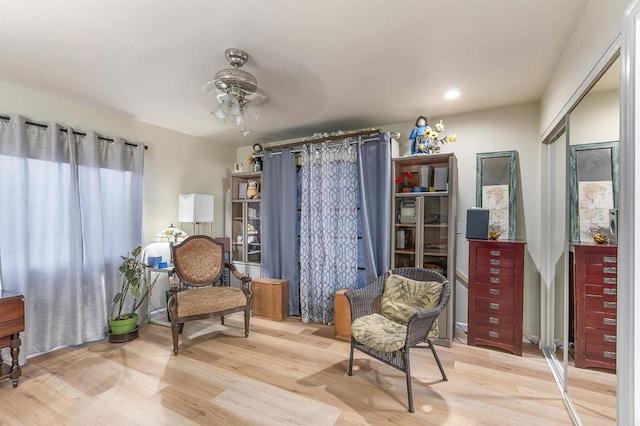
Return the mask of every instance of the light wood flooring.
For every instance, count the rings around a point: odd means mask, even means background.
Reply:
[[[402,373],[357,352],[354,375],[347,376],[349,343],[333,338],[333,327],[314,324],[303,324],[298,317],[280,322],[252,317],[250,338],[243,338],[241,313],[227,317],[225,327],[216,320],[190,323],[185,326],[181,351],[178,356],[171,355],[171,329],[152,324],[142,326],[139,339],[127,343],[115,344],[104,341],[55,351],[28,359],[18,388],[13,389],[7,380],[0,382],[0,424],[183,425],[359,425],[363,424],[442,425],[488,424],[495,425],[566,425],[571,423],[544,357],[530,344],[521,358],[491,349],[466,346],[463,334],[452,348],[436,347],[450,381],[443,382],[430,351],[412,350],[412,371],[415,414],[407,413],[405,378]],[[572,374],[576,403],[585,424],[615,424],[615,395],[611,394],[611,382],[615,391],[615,374],[604,375]]]

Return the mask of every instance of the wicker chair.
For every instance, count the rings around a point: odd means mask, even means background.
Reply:
[[[223,245],[208,236],[196,235],[187,238],[180,243],[172,247],[172,251],[175,273],[178,282],[172,285],[172,294],[168,302],[168,307],[171,323],[173,342],[173,353],[177,356],[179,349],[179,335],[183,332],[184,322],[213,317],[220,317],[223,325],[225,315],[240,311],[244,311],[244,321],[245,337],[248,337],[251,306],[250,278],[239,273],[232,264],[223,262]],[[224,266],[228,268],[235,277],[241,281],[242,289],[219,285]]]
[[[438,272],[417,268],[398,268],[383,274],[365,288],[347,291],[345,295],[349,301],[351,311],[352,329],[348,376],[352,375],[354,348],[405,373],[406,378],[408,401],[408,411],[414,413],[411,381],[409,352],[411,348],[423,348],[431,350],[441,373],[444,381],[448,380],[444,371],[433,344],[428,336],[428,334],[437,318],[450,299],[450,286],[448,280]],[[436,281],[443,284],[437,306],[431,309],[414,311],[409,317],[406,326],[389,319],[384,307],[384,299],[382,316],[375,314],[374,302],[384,294],[385,284],[390,274],[398,275],[415,281],[426,282]],[[358,335],[360,340],[369,342],[369,346],[355,339],[354,335]],[[381,350],[382,342],[384,342],[385,348]],[[438,300],[437,296],[433,297]]]

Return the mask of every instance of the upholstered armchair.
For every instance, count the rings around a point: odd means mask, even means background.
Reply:
[[[223,245],[210,237],[202,235],[196,235],[187,238],[180,243],[172,247],[175,277],[172,287],[172,294],[168,302],[168,307],[171,324],[173,343],[173,353],[177,356],[179,349],[179,336],[182,332],[185,322],[214,317],[219,317],[224,325],[224,316],[236,312],[244,311],[244,335],[248,338],[251,306],[250,278],[238,272],[232,264],[224,262]],[[241,289],[219,285],[224,266],[228,268],[231,272],[242,284]]]
[[[347,291],[345,295],[349,301],[352,321],[351,328],[351,342],[348,375],[352,375],[354,351],[356,349],[405,373],[406,379],[409,412],[414,412],[411,382],[409,353],[411,348],[423,348],[431,350],[444,381],[448,380],[432,342],[438,335],[437,318],[450,299],[450,285],[446,277],[434,271],[418,268],[398,268],[383,274],[365,288]],[[376,313],[374,302],[380,297],[380,313]]]

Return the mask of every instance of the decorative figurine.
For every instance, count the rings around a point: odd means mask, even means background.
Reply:
[[[427,118],[423,116],[419,116],[413,129],[410,134],[409,139],[411,143],[410,150],[410,155],[419,154],[429,154],[429,142],[425,134],[431,131]]]
[[[253,146],[253,151],[246,160],[250,166],[253,172],[257,172],[262,170],[262,161],[263,149],[261,144],[255,143]]]

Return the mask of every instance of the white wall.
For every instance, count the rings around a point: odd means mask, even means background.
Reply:
[[[224,196],[227,185],[227,178],[236,156],[236,147],[194,137],[138,121],[119,113],[104,110],[32,90],[0,82],[0,114],[19,114],[38,122],[54,122],[71,126],[78,131],[95,131],[104,136],[121,137],[131,142],[142,142],[150,148],[145,152],[144,177],[144,243],[152,242],[154,235],[172,223],[178,226],[178,193],[198,193],[213,194],[215,198],[215,221],[212,227],[214,236],[223,236]],[[191,232],[191,224],[185,224],[184,231]]]
[[[443,147],[443,152],[454,152],[458,160],[458,200],[457,221],[458,225],[456,267],[464,274],[468,276],[468,244],[465,237],[466,221],[466,210],[475,203],[476,153],[483,152],[517,150],[519,157],[519,180],[517,237],[527,240],[528,257],[525,270],[524,327],[530,333],[540,336],[540,305],[538,264],[532,260],[539,258],[540,244],[540,216],[538,207],[540,202],[540,151],[538,143],[539,103],[528,103],[457,115],[429,118],[433,124],[442,118],[446,127],[445,133],[456,133],[459,141],[454,144],[448,144]],[[406,154],[408,150],[408,136],[415,123],[415,117],[405,122],[376,126],[384,131],[400,131],[400,154]],[[459,284],[456,287],[456,322],[467,323],[467,292],[465,287]],[[246,162],[246,158],[251,152],[250,147],[242,147],[237,149],[236,160]]]
[[[620,135],[620,91],[618,89],[601,92],[588,93],[570,114],[570,145],[602,142],[619,141]]]
[[[601,58],[614,42],[621,32],[623,15],[627,0],[590,0],[555,70],[550,79],[541,101],[540,126],[540,134],[544,137],[561,118],[565,114],[561,111]]]
[[[476,153],[486,152],[516,150],[519,158],[518,172],[517,217],[517,238],[527,240],[527,256],[525,272],[524,315],[524,330],[537,336],[540,336],[540,310],[539,277],[537,261],[540,250],[540,220],[539,216],[540,190],[540,151],[538,143],[539,104],[537,102],[509,106],[450,116],[429,117],[429,122],[434,123],[442,119],[445,126],[444,134],[457,133],[457,143],[444,145],[442,152],[454,152],[458,160],[458,201],[457,217],[458,231],[456,245],[456,269],[468,276],[468,243],[465,238],[466,230],[466,210],[476,204]],[[401,132],[399,153],[403,155],[408,152],[408,136],[415,123],[414,118],[406,122],[378,126],[381,130]],[[455,321],[463,323],[467,323],[467,289],[458,282],[456,289]]]

